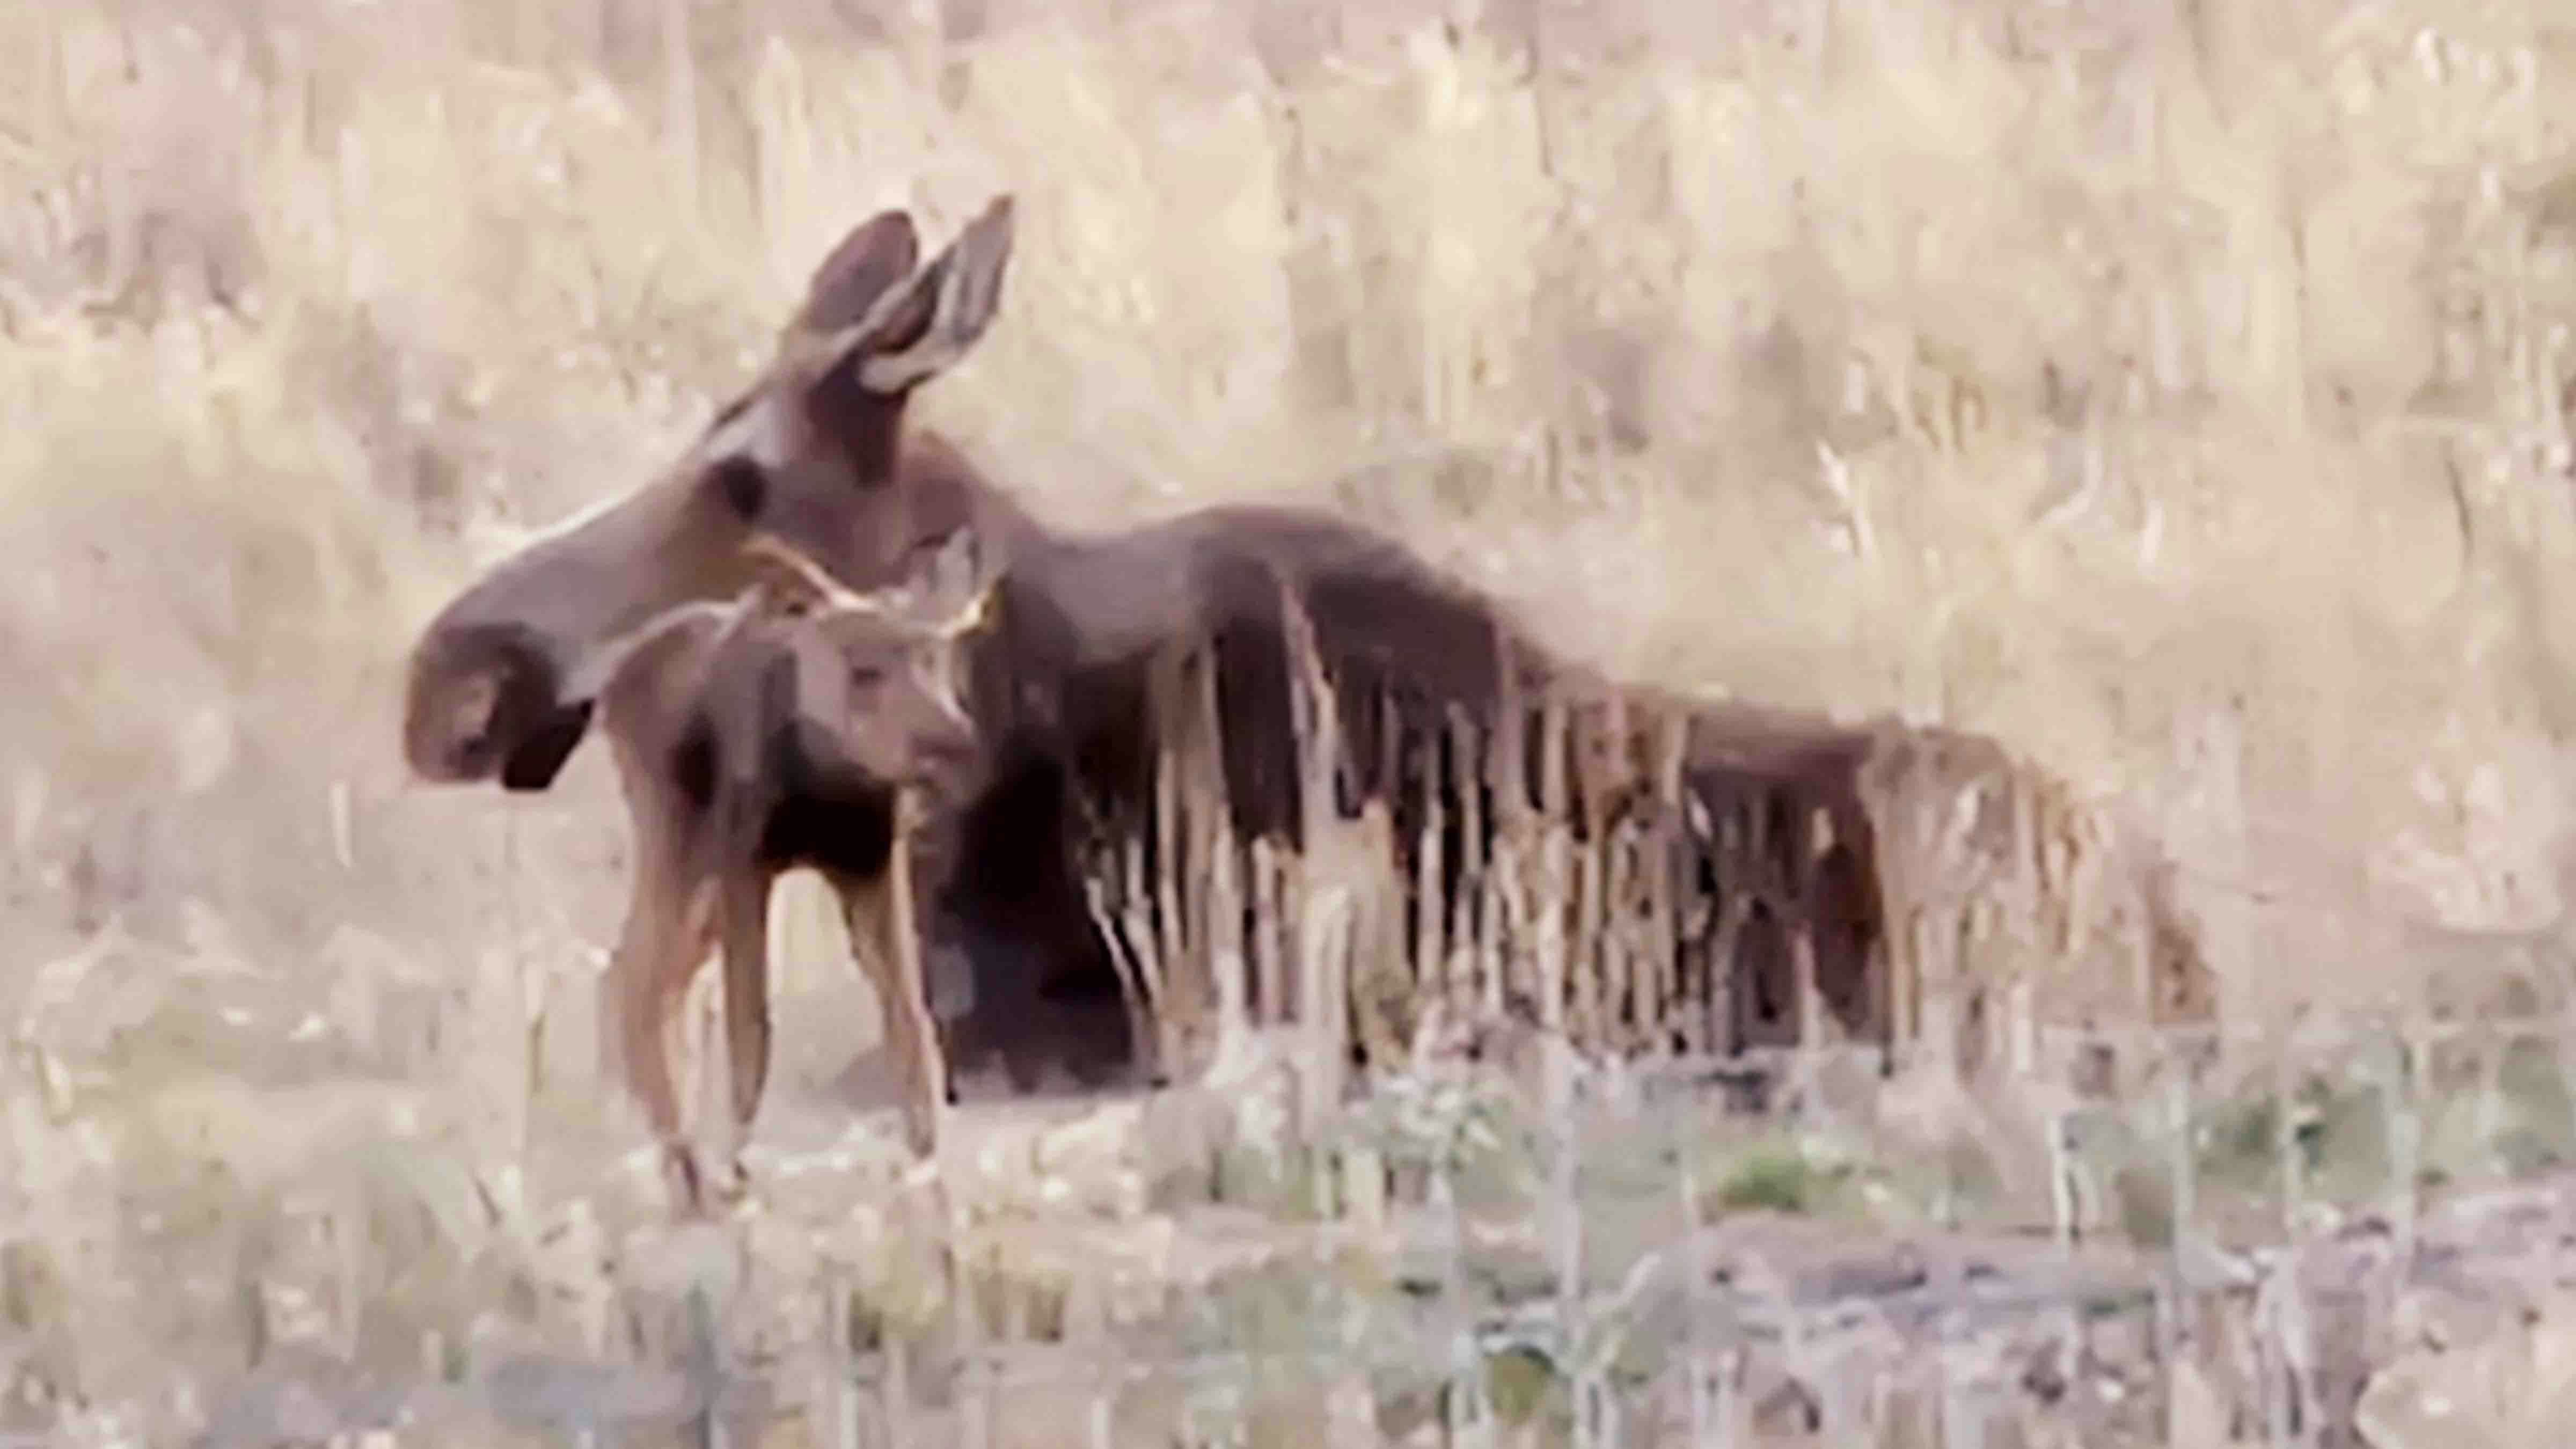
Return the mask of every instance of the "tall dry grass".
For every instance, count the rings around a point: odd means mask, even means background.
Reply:
[[[926,407],[1067,523],[1095,523],[1242,492],[1325,497],[1391,523],[1535,610],[1552,633],[1637,671],[1825,708],[1896,709],[2002,733],[2090,785],[2180,799],[2214,747],[2223,830],[2418,879],[2449,915],[2545,917],[2553,909],[2554,745],[2573,707],[2562,669],[2568,231],[2552,105],[2569,56],[2544,7],[2308,6],[2249,17],[2144,7],[1845,5],[1655,30],[1617,10],[1397,25],[1278,5],[1027,16],[960,4],[918,15],[598,3],[530,16],[501,5],[44,8],[7,20],[7,503],[29,567],[10,586],[11,645],[36,680],[10,721],[56,783],[23,817],[266,771],[232,754],[287,737],[259,706],[350,723],[339,769],[379,766],[382,660],[504,526],[536,524],[642,475],[737,377],[828,242],[876,205],[910,203],[935,231],[1003,186],[1030,199],[1007,325]]]
[[[2549,3],[1961,4],[1919,0],[1729,7],[1402,6],[581,3],[98,0],[0,11],[0,650],[13,1007],[28,1022],[10,1089],[50,1082],[54,1115],[21,1113],[2,1205],[59,1256],[130,1264],[148,1231],[95,1211],[142,1169],[128,1099],[168,1084],[345,1067],[472,1154],[525,1132],[506,1089],[461,1101],[457,1076],[526,1056],[525,1002],[555,1003],[539,1064],[581,1057],[585,983],[622,889],[604,771],[593,754],[541,802],[414,790],[393,758],[395,671],[410,628],[508,537],[644,476],[741,377],[830,241],[874,207],[909,204],[936,236],[1001,187],[1025,198],[1004,323],[921,410],[976,448],[1046,516],[1090,527],[1225,495],[1309,498],[1382,522],[1526,608],[1551,637],[1630,672],[1825,709],[1895,710],[1989,731],[2162,822],[2220,932],[2238,1003],[2403,980],[2377,912],[2520,930],[2558,916],[2562,740],[2576,715],[2569,389],[2576,252],[2568,157],[2576,29]],[[258,1158],[263,1116],[199,1104],[151,1135],[171,1164]],[[406,1057],[392,1023],[412,997],[443,999],[469,1029]],[[258,1000],[190,1016],[197,976]],[[127,1155],[82,1156],[93,1109]],[[97,1342],[134,1298],[95,1301]]]

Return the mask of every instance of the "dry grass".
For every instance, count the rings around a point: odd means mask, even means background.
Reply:
[[[0,1233],[68,1282],[60,1352],[95,1403],[156,1379],[155,1355],[225,1356],[220,1284],[140,1296],[136,1275],[299,1212],[300,1191],[429,1204],[429,1223],[466,1223],[467,1172],[522,1183],[526,1244],[595,1160],[568,1150],[519,1165],[528,1131],[614,1146],[587,1100],[588,982],[622,887],[596,752],[543,802],[417,791],[394,760],[394,668],[411,627],[506,537],[638,478],[726,391],[839,230],[880,204],[909,203],[939,235],[998,187],[1026,199],[1005,322],[925,404],[1055,519],[1093,524],[1235,494],[1320,498],[1387,524],[1529,607],[1552,637],[1638,673],[1819,707],[1900,710],[1994,733],[2162,823],[2221,933],[2231,1009],[2404,983],[2411,958],[2374,912],[2525,931],[2560,913],[2561,740],[2576,717],[2569,386],[2576,287],[2569,125],[2576,33],[2550,4],[2041,5],[1870,0],[1677,20],[1614,4],[1528,32],[1524,8],[1445,30],[1426,7],[1302,6],[872,7],[778,0],[738,4],[97,0],[0,12],[0,539],[0,790],[9,810],[5,1094]],[[452,1146],[412,1177],[320,1166],[388,1135]],[[822,940],[790,937],[790,1001],[845,991]]]

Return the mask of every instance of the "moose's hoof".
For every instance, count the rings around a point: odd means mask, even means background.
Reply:
[[[729,1158],[713,1176],[707,1187],[708,1196],[717,1204],[727,1208],[739,1206],[750,1197],[752,1187],[746,1165],[738,1155]]]
[[[682,1144],[666,1144],[663,1151],[663,1175],[673,1211],[684,1216],[693,1216],[703,1212],[706,1202],[705,1183],[693,1150]]]
[[[928,1158],[936,1154],[940,1132],[940,1119],[943,1114],[942,1106],[935,1102],[916,1104],[904,1112],[904,1133],[907,1145],[916,1156]]]

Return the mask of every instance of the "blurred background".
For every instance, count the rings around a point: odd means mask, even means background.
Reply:
[[[1225,497],[1298,498],[1381,524],[1521,609],[1547,638],[1632,676],[1830,712],[1890,712],[1990,733],[2158,831],[2208,920],[2229,1015],[2404,992],[2421,953],[2462,937],[2552,942],[2565,909],[2563,740],[2576,717],[2576,467],[2567,408],[2576,397],[2576,14],[2538,0],[1775,0],[1274,0],[1157,4],[1136,0],[84,0],[0,10],[0,798],[7,816],[0,1219],[1,1421],[165,1412],[321,1301],[372,1302],[454,1353],[498,1263],[577,1304],[602,1229],[575,1190],[639,1140],[592,1080],[589,984],[623,909],[623,823],[596,747],[544,798],[414,787],[396,755],[400,654],[430,610],[521,534],[647,477],[754,371],[821,254],[876,208],[910,206],[933,246],[997,190],[1022,198],[1003,318],[969,361],[916,404],[1055,523],[1106,527]],[[870,1008],[811,910],[789,948],[788,1073],[825,1082],[867,1041]],[[355,1268],[330,1232],[409,1242]]]

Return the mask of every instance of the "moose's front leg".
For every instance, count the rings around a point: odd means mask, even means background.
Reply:
[[[908,1143],[920,1156],[935,1154],[947,1105],[944,1054],[928,1010],[919,933],[915,926],[904,844],[899,840],[892,854],[887,879],[866,884],[836,882],[853,946],[865,942],[864,961],[880,1000],[888,1044],[897,1070]]]
[[[742,1158],[765,1088],[772,1047],[772,1026],[769,1008],[767,911],[772,877],[752,867],[730,871],[719,888],[731,1113],[723,1181],[715,1185],[719,1196],[732,1200],[748,1191],[747,1173]]]
[[[958,858],[958,820],[943,815],[904,835],[902,879],[909,895],[925,1001],[929,1011],[932,1041],[939,1049],[941,1101],[952,1107],[959,1101],[956,1066],[969,1049],[962,1037],[975,1020],[984,990],[977,955],[981,943],[971,904],[964,910],[950,875]],[[893,889],[892,876],[880,888]]]
[[[702,884],[640,895],[612,967],[623,1063],[629,1087],[644,1112],[649,1129],[661,1148],[664,1174],[676,1206],[691,1213],[703,1207],[703,1184],[693,1152],[683,1135],[679,1102],[671,1061],[669,1030],[688,983],[713,943],[714,894]]]

